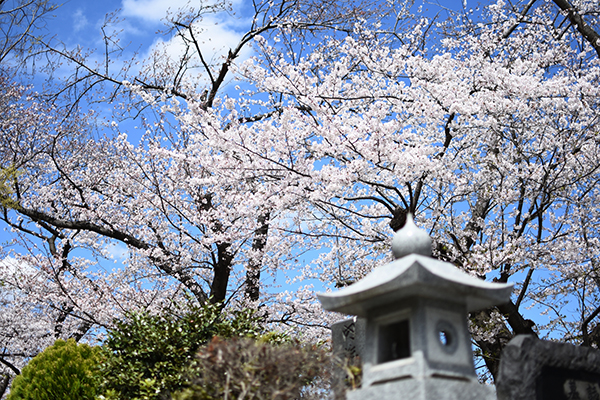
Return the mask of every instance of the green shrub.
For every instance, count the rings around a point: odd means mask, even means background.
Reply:
[[[279,400],[306,398],[321,398],[328,389],[331,362],[327,352],[315,346],[309,346],[291,342],[280,344],[274,344],[260,340],[244,339],[234,339],[226,340],[216,337],[206,346],[199,350],[195,372],[196,377],[191,380],[191,386],[173,396],[177,400],[215,400],[219,399],[256,400],[268,399]]]
[[[83,400],[94,399],[97,392],[98,380],[96,373],[100,360],[100,352],[98,347],[91,347],[85,344],[77,344],[74,339],[70,339],[66,342],[58,339],[54,344],[32,359],[29,363],[13,381],[7,400],[49,400],[64,399]]]
[[[102,394],[104,399],[143,400],[168,398],[169,394],[184,387],[192,361],[199,348],[217,335],[227,337],[241,336],[248,337],[256,337],[262,333],[260,320],[252,310],[236,312],[225,318],[220,306],[208,304],[200,307],[194,307],[168,314],[158,315],[151,315],[147,313],[130,313],[126,320],[117,323],[115,328],[108,332],[108,338],[104,345],[106,360],[101,366],[102,386]]]

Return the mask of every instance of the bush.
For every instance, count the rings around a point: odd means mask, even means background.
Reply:
[[[248,339],[238,339],[224,340],[220,338],[214,338],[209,345],[202,348],[197,356],[196,377],[191,380],[191,386],[172,397],[176,400],[215,400],[219,399],[258,400],[266,399],[277,400],[322,397],[329,383],[330,358],[325,351],[315,346],[304,346],[298,343],[276,344]]]
[[[127,319],[117,323],[115,329],[109,331],[105,346],[106,360],[101,367],[103,399],[157,399],[168,398],[169,394],[184,387],[192,361],[199,348],[217,335],[227,337],[241,336],[248,337],[256,337],[262,333],[260,319],[250,310],[237,312],[229,317],[224,317],[220,306],[208,304],[200,307],[194,307],[174,313],[162,315],[151,315],[147,313],[130,313]]]
[[[7,400],[49,400],[64,399],[83,400],[94,399],[97,392],[98,380],[96,373],[100,360],[100,352],[98,347],[91,347],[85,344],[77,344],[73,338],[67,341],[59,340],[32,359],[29,363],[14,380]]]

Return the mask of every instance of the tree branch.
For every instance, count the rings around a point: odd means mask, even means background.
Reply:
[[[597,54],[600,59],[600,35],[586,23],[580,13],[570,4],[568,0],[553,0],[556,5],[563,11],[565,11],[570,22],[575,25],[577,29],[581,34],[586,41],[593,47]]]
[[[18,368],[8,361],[3,358],[3,357],[4,356],[0,357],[0,363],[4,364],[5,365],[18,375],[22,372],[18,369]]]
[[[530,0],[530,2],[525,6],[520,15],[516,23],[514,24],[505,31],[502,37],[505,39],[509,37],[512,33],[523,21],[525,17],[533,5],[537,0]]]
[[[600,306],[598,306],[594,311],[594,312],[587,317],[582,324],[581,328],[583,340],[582,346],[585,346],[590,347],[588,328],[589,323],[600,313]]]

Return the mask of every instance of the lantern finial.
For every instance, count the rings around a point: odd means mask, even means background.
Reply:
[[[428,234],[424,230],[420,229],[414,224],[413,216],[410,212],[407,216],[406,222],[403,228],[397,231],[394,235],[392,243],[392,251],[395,260],[411,254],[416,254],[426,256],[432,256],[431,247],[432,241]]]

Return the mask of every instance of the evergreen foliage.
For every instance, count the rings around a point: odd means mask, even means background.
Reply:
[[[194,307],[170,314],[154,315],[147,313],[131,313],[126,320],[117,323],[116,328],[109,332],[108,338],[105,344],[106,360],[101,367],[103,398],[115,399],[139,400],[168,398],[169,394],[184,387],[195,355],[200,347],[210,341],[214,336],[231,337],[240,336],[254,338],[259,336],[262,332],[260,320],[252,310],[233,312],[229,317],[225,317],[220,305],[207,304],[200,307]]]
[[[11,198],[12,191],[10,188],[9,182],[16,178],[18,175],[18,170],[12,166],[8,166],[10,167],[0,168],[0,206],[7,208],[14,209],[18,209],[18,202],[17,202]]]
[[[14,380],[7,400],[89,400],[94,399],[97,392],[98,383],[97,376],[97,369],[101,359],[99,348],[90,346],[86,344],[77,344],[73,338],[66,341],[58,339],[54,344],[32,359],[29,363]]]

